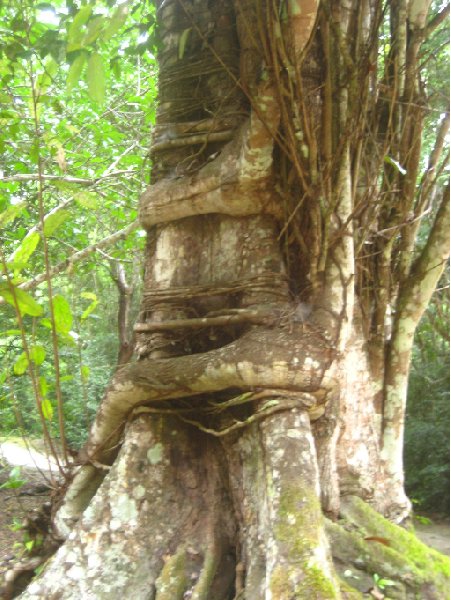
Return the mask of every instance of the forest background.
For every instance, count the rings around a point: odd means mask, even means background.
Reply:
[[[149,182],[150,164],[148,152],[154,123],[158,81],[155,56],[158,43],[152,2],[98,2],[79,6],[74,1],[46,3],[10,0],[0,4],[0,202],[1,251],[0,310],[0,436],[44,437],[51,444],[54,438],[75,452],[83,443],[103,392],[115,368],[130,356],[142,276],[141,269],[144,235],[137,223],[137,198]],[[449,515],[449,273],[447,269],[417,332],[409,389],[405,442],[406,487],[418,510]],[[432,95],[423,148],[425,165],[448,104],[448,20],[434,32],[434,44],[440,48],[424,65]],[[438,175],[437,186],[448,176],[447,159]],[[183,54],[183,37],[178,51]]]

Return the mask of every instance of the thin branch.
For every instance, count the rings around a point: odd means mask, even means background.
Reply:
[[[449,256],[449,240],[450,236],[449,225],[449,185],[443,192],[442,201],[425,247],[416,261],[412,265],[409,276],[400,292],[397,317],[399,321],[409,317],[412,324],[417,325],[428,304]]]
[[[19,174],[7,177],[0,177],[0,182],[18,182],[39,181],[40,179],[51,182],[61,182],[86,186],[93,186],[95,185],[104,179],[118,176],[124,174],[130,174],[138,172],[133,169],[125,169],[112,172],[106,171],[105,174],[93,179],[67,176],[48,175],[30,174]]]
[[[112,245],[120,240],[125,238],[134,231],[139,228],[139,222],[136,220],[124,228],[114,233],[87,247],[79,251],[74,253],[65,260],[49,269],[49,275],[52,277],[66,270],[71,268],[72,265],[84,259],[92,253],[100,249]],[[46,275],[43,272],[32,279],[21,284],[17,287],[24,290],[34,289],[36,287],[46,279]],[[4,299],[0,297],[0,304],[4,304]]]
[[[74,201],[74,197],[72,197],[62,202],[57,206],[48,212],[43,218],[41,224],[41,220],[28,231],[22,242],[26,239],[30,237],[34,234],[43,231],[42,222],[44,227],[46,223],[50,217],[59,211],[65,208],[69,205]],[[20,249],[22,244],[9,256],[8,261],[14,261],[17,253]]]
[[[428,39],[430,35],[431,35],[450,14],[450,4],[446,4],[448,5],[439,13],[432,18],[430,22],[426,25],[423,36],[423,39]]]

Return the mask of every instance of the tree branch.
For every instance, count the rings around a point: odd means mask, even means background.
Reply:
[[[52,277],[70,268],[73,264],[82,260],[94,252],[102,248],[112,245],[118,241],[125,238],[135,230],[139,228],[139,224],[137,219],[126,227],[75,253],[70,256],[64,261],[50,268],[49,275]],[[19,289],[27,290],[35,288],[46,279],[46,275],[42,273],[32,279],[19,285]],[[4,299],[0,297],[0,304],[4,304]]]
[[[30,174],[19,174],[7,177],[0,177],[0,182],[20,182],[37,181],[42,180],[52,182],[60,182],[69,183],[86,186],[91,186],[95,185],[104,179],[118,176],[118,175],[135,173],[135,169],[125,169],[112,172],[106,172],[105,174],[93,179],[67,176]]]
[[[449,226],[450,213],[449,200],[449,186],[444,190],[441,204],[427,242],[422,252],[411,268],[410,273],[400,291],[397,320],[401,320],[407,317],[417,325],[428,305],[449,256],[450,233]]]
[[[431,20],[426,26],[424,32],[423,39],[427,39],[431,35],[450,14],[450,4],[446,4],[448,5],[439,13],[434,17]]]

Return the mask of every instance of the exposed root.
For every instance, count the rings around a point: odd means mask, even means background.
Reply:
[[[157,591],[156,600],[182,600],[185,592],[187,583],[186,576],[186,550],[184,546],[179,546],[177,552],[168,558],[165,563],[161,573],[156,582]]]
[[[374,574],[391,582],[388,596],[394,600],[420,597],[429,600],[439,600],[449,595],[449,561],[447,557],[426,546],[411,532],[390,522],[357,497],[346,497],[342,504],[342,515],[344,519],[336,523],[326,520],[326,531],[330,540],[336,569],[347,583],[362,592],[367,591],[374,585]]]
[[[201,354],[173,357],[169,359],[147,359],[125,367],[117,373],[108,389],[99,409],[82,456],[84,460],[95,460],[108,464],[120,437],[123,425],[131,411],[137,407],[158,401],[191,396],[232,388],[245,389],[260,388],[281,389],[312,393],[322,404],[326,394],[335,384],[331,372],[327,373],[332,357],[332,351],[316,331],[295,325],[290,330],[254,329],[227,346]]]

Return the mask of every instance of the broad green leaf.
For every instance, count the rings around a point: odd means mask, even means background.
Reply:
[[[93,209],[97,208],[98,204],[98,199],[97,195],[93,192],[80,192],[75,195],[75,199],[78,204],[84,208]]]
[[[90,372],[90,368],[86,365],[81,365],[80,370],[83,383],[87,383],[89,378]]]
[[[86,46],[90,44],[95,41],[98,37],[105,23],[105,20],[103,16],[98,16],[91,20],[88,25],[86,34],[82,41],[82,46]]]
[[[71,381],[75,378],[74,377],[73,375],[66,375],[60,378],[60,382],[64,382]]]
[[[62,209],[50,215],[45,219],[44,224],[44,234],[48,237],[52,235],[60,225],[62,225],[64,222],[70,215],[69,211]]]
[[[184,58],[186,44],[190,33],[192,29],[191,27],[186,29],[182,32],[182,33],[179,40],[178,51],[178,57],[180,60]]]
[[[21,262],[13,260],[9,260],[11,261],[7,261],[6,265],[8,270],[13,270],[17,273],[16,274],[28,266],[28,262]]]
[[[10,304],[15,307],[14,296],[15,296],[19,309],[21,314],[27,314],[31,316],[41,316],[43,311],[42,307],[26,292],[16,287],[14,290],[14,295],[9,288],[4,285],[0,286],[0,295]]]
[[[3,227],[9,223],[15,220],[15,219],[20,213],[26,205],[25,201],[20,203],[10,206],[4,211],[0,215],[0,227]]]
[[[42,364],[45,358],[46,354],[45,350],[42,346],[38,345],[37,345],[30,347],[29,354],[30,360],[34,362],[37,366],[38,365]]]
[[[68,301],[64,297],[60,295],[53,296],[53,307],[56,332],[64,334],[68,334],[72,326],[73,318],[70,306]]]
[[[20,245],[13,254],[12,258],[13,258],[14,263],[27,263],[30,257],[35,250],[40,240],[40,236],[38,232],[33,232],[25,237]]]
[[[21,477],[21,468],[20,466],[16,466],[14,467],[13,467],[9,474],[9,478],[12,479],[17,479]]]
[[[46,327],[46,328],[51,329],[52,325],[51,324],[51,320],[47,317],[40,320],[40,324],[41,324]]]
[[[41,403],[41,407],[42,413],[45,419],[50,420],[48,421],[52,420],[53,414],[53,408],[51,403],[49,399],[45,398],[44,398]]]
[[[1,485],[0,484],[0,489],[15,489],[21,487],[25,482],[25,480],[21,479],[21,467],[16,465],[10,472],[7,480]]]
[[[40,393],[42,397],[46,397],[48,390],[48,383],[45,377],[41,376],[39,378],[39,387]]]
[[[121,65],[119,60],[114,59],[110,61],[110,68],[116,79],[119,80],[121,76],[122,71],[121,70]]]
[[[74,60],[70,66],[67,78],[66,87],[67,92],[70,92],[79,81],[84,67],[87,60],[87,52],[81,52]]]
[[[0,489],[16,489],[21,487],[25,484],[25,480],[14,480],[8,479],[6,482],[1,485],[0,484]]]
[[[110,40],[113,36],[121,27],[125,22],[129,13],[128,2],[124,2],[122,5],[117,8],[108,25],[105,29],[100,36],[102,40],[106,41]]]
[[[30,145],[29,157],[33,164],[38,164],[39,154],[39,144],[37,140],[34,140]]]
[[[28,367],[29,363],[29,361],[24,351],[17,360],[14,365],[13,370],[15,375],[23,375],[26,371]]]
[[[92,100],[100,104],[103,103],[105,95],[105,76],[102,58],[96,51],[90,57],[88,61],[87,74],[88,91]]]
[[[92,6],[83,6],[78,12],[75,17],[68,29],[68,44],[81,41],[82,35],[82,29],[83,25],[87,22],[91,15],[92,11]]]

